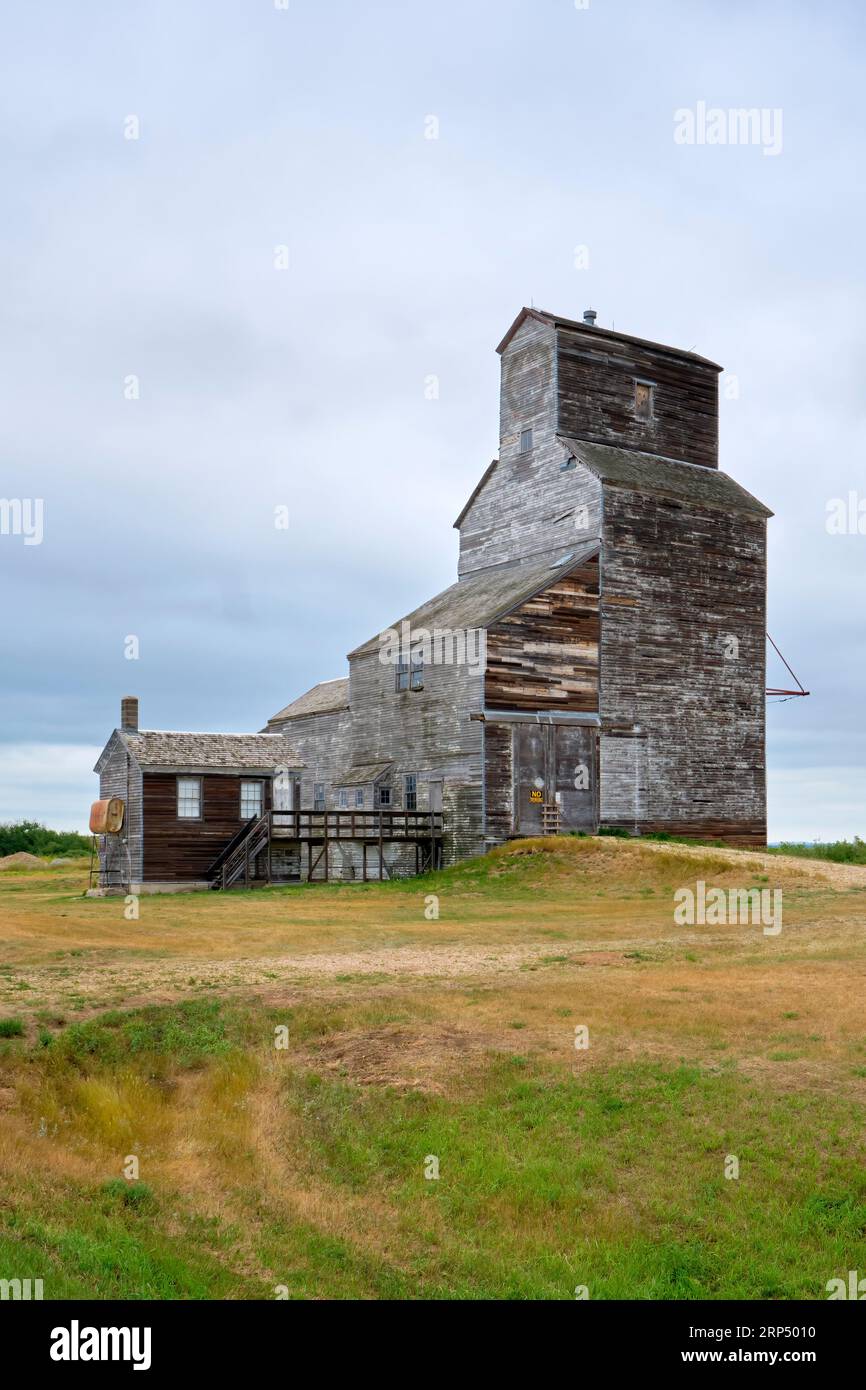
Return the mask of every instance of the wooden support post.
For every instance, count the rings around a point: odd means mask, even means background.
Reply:
[[[379,865],[379,879],[383,880],[383,816],[380,808],[379,814],[378,837]]]

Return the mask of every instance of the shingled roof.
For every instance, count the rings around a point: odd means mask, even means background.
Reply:
[[[234,734],[163,731],[130,731],[121,729],[115,732],[141,766],[149,768],[168,768],[272,771],[276,766],[299,767],[303,765],[294,746],[287,737],[276,734]]]
[[[393,761],[357,765],[347,770],[345,774],[336,778],[334,784],[338,787],[344,787],[368,785],[375,782],[385,775],[394,765]]]
[[[714,468],[673,460],[653,454],[571,439],[559,435],[561,441],[582,463],[605,484],[686,501],[699,505],[731,511],[749,512],[766,517],[772,516],[773,512],[725,473]]]
[[[483,629],[490,626],[520,603],[532,597],[598,551],[598,541],[594,540],[565,554],[561,549],[541,558],[483,569],[469,574],[392,625],[391,629],[399,632],[403,622],[407,622],[412,630]],[[383,634],[379,633],[348,654],[357,656],[377,649]]]
[[[268,720],[268,725],[309,715],[335,712],[349,707],[349,679],[345,677],[321,682],[289,704]]]

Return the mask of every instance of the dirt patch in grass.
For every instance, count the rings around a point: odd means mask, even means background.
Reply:
[[[490,1031],[475,1031],[437,1023],[420,1029],[396,1025],[342,1033],[324,1039],[292,1056],[296,1063],[337,1075],[363,1086],[391,1087],[401,1091],[419,1091],[431,1094],[444,1094],[447,1089],[447,1077],[482,1058],[488,1051],[500,1049],[507,1040],[501,1033]]]

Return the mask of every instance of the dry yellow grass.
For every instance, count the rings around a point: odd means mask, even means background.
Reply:
[[[6,875],[0,884],[0,1015],[23,1018],[31,1045],[40,1027],[62,1038],[69,1025],[107,1010],[214,997],[244,1005],[261,1024],[245,1046],[188,1071],[161,1064],[151,1076],[134,1063],[78,1070],[24,1065],[20,1043],[10,1043],[0,1062],[0,1166],[19,1212],[39,1209],[31,1178],[75,1189],[121,1175],[125,1154],[138,1153],[147,1182],[202,1219],[233,1232],[215,1256],[230,1279],[258,1288],[281,1279],[279,1250],[286,1231],[315,1233],[355,1251],[357,1290],[379,1288],[365,1261],[385,1262],[390,1280],[408,1278],[419,1253],[450,1249],[449,1216],[439,1204],[412,1205],[386,1184],[334,1185],[315,1159],[303,1101],[290,1099],[307,1076],[350,1088],[360,1125],[405,1123],[379,1113],[384,1095],[466,1107],[482,1105],[491,1065],[518,1055],[571,1085],[655,1064],[670,1071],[685,1062],[709,1079],[736,1076],[766,1097],[805,1096],[862,1107],[866,1100],[866,1039],[861,1006],[866,980],[866,870],[733,852],[597,840],[528,841],[431,880],[395,885],[142,898],[138,922],[124,919],[122,899],[85,900],[75,875]],[[699,879],[725,886],[783,888],[783,933],[768,938],[755,926],[677,927],[673,919],[673,890]],[[492,1193],[486,1210],[508,1249],[543,1252],[556,1238],[557,1216],[521,1206],[504,1215],[510,1198]],[[614,1200],[600,1201],[588,1229],[602,1243],[658,1223],[650,1198],[628,1185]],[[293,1040],[287,1055],[274,1050],[271,1030],[285,1018]],[[439,920],[425,918],[425,901],[434,891],[439,897]],[[574,1049],[576,1026],[589,1027],[590,1049]],[[183,1236],[183,1222],[166,1215],[164,1236]]]

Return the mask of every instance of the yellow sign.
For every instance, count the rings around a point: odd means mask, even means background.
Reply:
[[[531,802],[541,802],[543,799],[542,791],[538,790],[531,790],[529,798]]]

